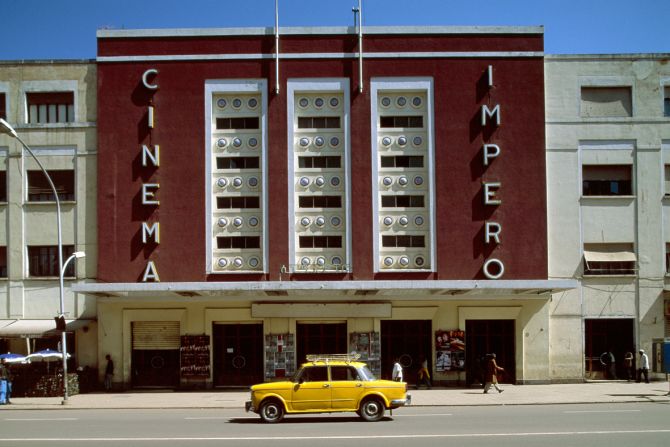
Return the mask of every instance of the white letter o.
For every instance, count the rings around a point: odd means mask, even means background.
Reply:
[[[485,262],[483,269],[484,273],[487,278],[492,280],[499,279],[503,276],[504,272],[504,266],[503,262],[497,259],[490,259]],[[499,272],[497,274],[493,274],[488,270],[492,264],[497,264]]]

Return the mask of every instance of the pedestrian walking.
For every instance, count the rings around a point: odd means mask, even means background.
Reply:
[[[639,349],[640,359],[637,378],[637,383],[640,383],[643,374],[645,379],[645,383],[649,383],[648,372],[649,374],[649,360],[647,355],[643,349]]]
[[[403,369],[401,364],[400,363],[399,358],[396,357],[394,365],[393,364],[392,379],[393,381],[402,382],[403,380]]]
[[[107,361],[105,372],[104,385],[106,391],[112,391],[112,383],[114,372],[114,364],[109,353],[105,357]]]
[[[432,386],[430,380],[430,374],[428,368],[428,364],[427,359],[423,356],[421,356],[422,362],[421,360],[421,365],[417,375],[417,381],[416,388],[418,389],[421,384],[425,385],[430,390]]]
[[[496,354],[492,353],[489,357],[487,363],[485,374],[485,382],[484,393],[488,393],[488,391],[493,385],[499,393],[502,393],[504,390],[499,387],[497,377],[498,372],[504,371],[504,368],[497,365],[496,360]]]

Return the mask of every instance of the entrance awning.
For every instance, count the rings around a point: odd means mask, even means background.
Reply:
[[[280,300],[289,298],[293,301],[331,300],[333,298],[358,301],[386,299],[391,300],[423,300],[494,299],[498,298],[511,299],[549,299],[551,294],[577,288],[579,283],[575,280],[423,280],[355,281],[325,280],[321,281],[208,282],[166,282],[144,283],[79,283],[72,286],[73,292],[94,294],[103,299],[157,301],[164,300],[166,295],[171,295],[176,299],[192,301],[198,297],[233,297],[237,300],[255,301],[276,299]]]
[[[54,319],[14,319],[12,320],[0,320],[0,337],[42,337],[55,336],[61,334],[56,329],[56,325]],[[66,324],[67,332],[75,331],[95,321],[91,319],[76,319],[74,320],[66,320]]]

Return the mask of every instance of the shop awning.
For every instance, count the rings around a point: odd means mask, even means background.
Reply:
[[[587,263],[590,262],[635,262],[637,261],[635,253],[630,251],[617,251],[613,252],[593,251],[588,251],[584,250],[584,257]]]
[[[56,330],[56,325],[54,319],[13,319],[11,320],[0,320],[0,337],[36,337],[55,336],[61,333]],[[77,319],[73,320],[66,320],[66,327],[68,332],[77,330],[93,322],[95,320],[87,319]]]

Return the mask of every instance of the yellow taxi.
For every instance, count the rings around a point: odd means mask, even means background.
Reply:
[[[247,412],[251,411],[257,413],[264,422],[271,423],[280,422],[286,414],[349,412],[355,412],[366,421],[377,421],[383,418],[385,411],[411,404],[411,397],[407,392],[407,383],[376,379],[365,363],[358,361],[358,355],[307,355],[307,362],[302,365],[291,380],[259,384],[251,386],[251,400],[246,402],[245,407]]]

